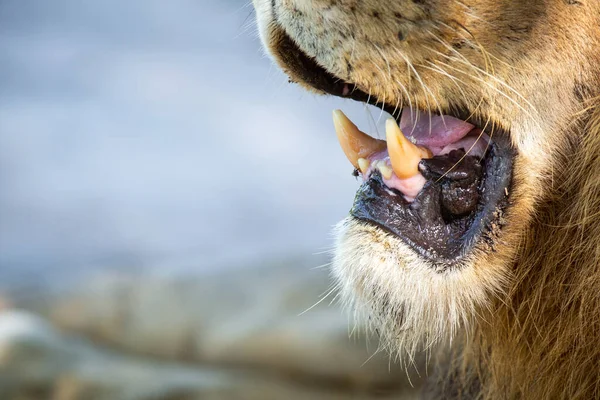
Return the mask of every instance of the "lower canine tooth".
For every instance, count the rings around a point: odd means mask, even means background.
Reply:
[[[384,178],[389,180],[390,179],[391,179],[393,172],[392,168],[389,167],[386,163],[382,161],[378,164],[378,168]]]
[[[360,170],[363,175],[367,172],[370,165],[370,163],[367,159],[363,158],[359,158],[357,161]]]

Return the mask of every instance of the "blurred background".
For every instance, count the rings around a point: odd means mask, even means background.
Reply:
[[[376,136],[381,130],[381,111],[350,102],[310,95],[288,81],[265,54],[257,36],[252,5],[246,0],[52,0],[1,0],[0,15],[0,399],[282,399],[411,398],[413,390],[406,373],[378,349],[377,340],[367,340],[338,303],[327,272],[332,226],[347,214],[358,184],[336,141],[330,111],[342,107],[360,127]]]

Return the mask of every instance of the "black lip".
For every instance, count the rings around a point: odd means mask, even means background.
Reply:
[[[483,173],[479,188],[479,200],[474,211],[464,216],[450,220],[445,219],[441,210],[440,199],[442,184],[439,180],[429,180],[414,202],[409,203],[398,193],[386,187],[378,173],[373,174],[358,190],[350,214],[357,219],[376,225],[401,239],[420,255],[433,263],[437,271],[443,271],[449,268],[460,266],[460,262],[481,239],[493,246],[492,234],[502,226],[502,216],[509,201],[509,193],[511,189],[513,164],[515,152],[508,142],[507,135],[497,135],[491,144],[486,156],[482,161]]]

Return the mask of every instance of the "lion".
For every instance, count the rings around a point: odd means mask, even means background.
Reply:
[[[389,112],[385,142],[360,131],[341,111],[334,111],[334,125],[343,150],[362,181],[348,217],[337,226],[332,273],[343,295],[357,312],[365,314],[389,350],[410,363],[418,352],[436,358],[434,373],[430,372],[424,395],[431,398],[534,399],[600,399],[600,1],[587,0],[254,0],[260,37],[271,56],[292,81],[312,92],[367,102]]]

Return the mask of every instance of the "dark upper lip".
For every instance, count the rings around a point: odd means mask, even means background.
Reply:
[[[350,99],[375,106],[382,109],[392,115],[396,120],[400,119],[402,108],[394,104],[389,104],[379,100],[376,96],[368,94],[352,82],[334,75],[318,64],[315,59],[307,55],[289,36],[281,26],[277,25],[276,28],[279,32],[279,37],[277,49],[277,56],[284,65],[284,69],[290,77],[290,81],[303,84],[324,93],[338,97]],[[438,109],[434,111],[454,116],[478,126],[483,126],[478,122],[485,122],[476,117],[467,110],[459,107],[455,107],[451,109]]]
[[[277,49],[277,55],[281,60],[285,67],[286,72],[290,75],[291,81],[296,81],[328,94],[343,98],[347,98],[377,106],[398,118],[400,111],[398,107],[394,107],[384,103],[362,91],[354,84],[332,74],[322,67],[311,57],[298,47],[281,26],[277,26],[279,38]]]

